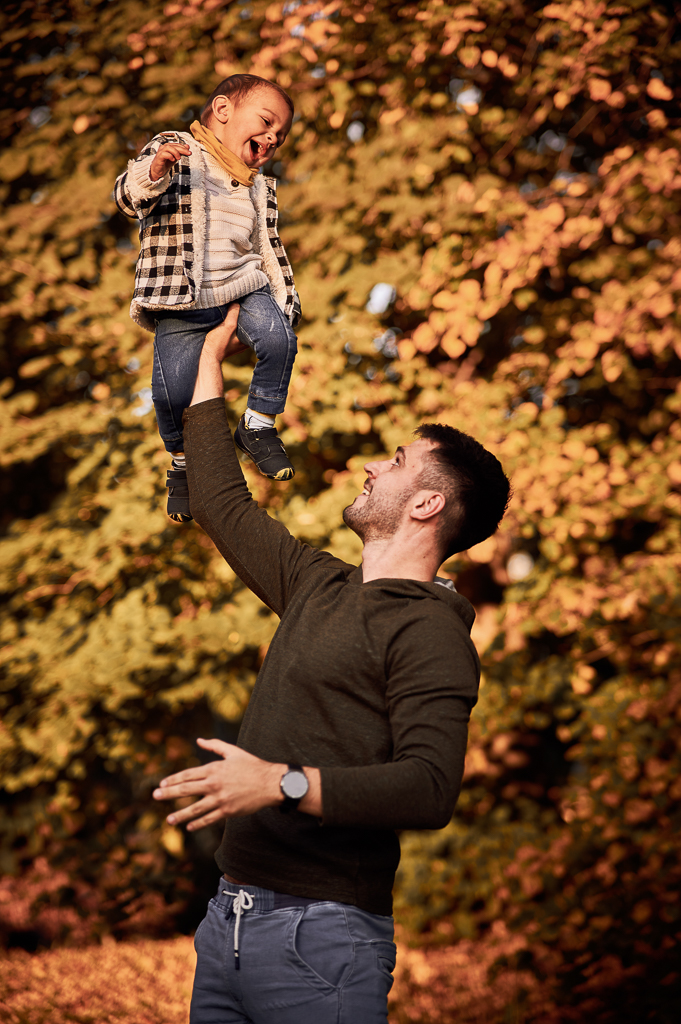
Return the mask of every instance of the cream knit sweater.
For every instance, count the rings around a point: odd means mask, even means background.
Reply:
[[[209,308],[229,303],[270,283],[262,268],[262,257],[254,246],[254,234],[257,230],[256,212],[248,188],[231,179],[217,161],[201,147],[205,168],[206,208],[206,225],[203,275],[199,294],[194,308]],[[137,184],[147,189],[161,186],[160,191],[165,191],[167,184],[166,178],[151,182],[149,172],[153,156],[146,161],[138,161],[133,164],[133,173]]]

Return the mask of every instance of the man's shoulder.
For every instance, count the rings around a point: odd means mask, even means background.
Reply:
[[[416,646],[423,650],[449,648],[454,644],[473,647],[470,633],[475,617],[475,609],[463,595],[434,583],[418,583],[414,581],[414,587],[388,592],[393,599],[382,602],[385,614],[379,615],[387,632],[388,643],[397,647]]]

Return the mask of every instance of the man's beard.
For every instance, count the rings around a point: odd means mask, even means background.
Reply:
[[[364,544],[379,540],[387,540],[394,536],[403,519],[405,508],[417,489],[413,488],[409,492],[390,497],[370,494],[363,505],[355,507],[354,503],[343,510],[343,519],[346,525],[355,532]]]

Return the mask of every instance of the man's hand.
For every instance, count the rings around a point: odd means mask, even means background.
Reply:
[[[236,331],[240,308],[237,302],[229,306],[225,321],[207,335],[202,349],[193,397],[190,404],[194,405],[215,398],[222,398],[224,393],[221,364],[224,359],[243,351],[247,348],[237,340]]]
[[[221,756],[223,761],[213,761],[201,766],[183,771],[162,780],[153,794],[154,799],[163,800],[191,797],[202,797],[193,804],[169,815],[167,821],[171,824],[187,823],[190,831],[205,827],[223,818],[245,816],[282,801],[279,782],[287,766],[266,762],[236,746],[216,739],[210,740],[198,739],[198,745]]]
[[[220,755],[224,759],[180,772],[162,780],[152,797],[157,800],[168,800],[186,797],[200,797],[195,803],[169,815],[166,820],[172,825],[187,824],[188,831],[194,831],[212,824],[224,818],[246,816],[264,808],[278,805],[284,801],[279,782],[288,765],[267,762],[234,745],[216,739],[210,740],[198,739],[198,746]],[[298,809],[321,816],[321,788],[319,770],[305,768],[311,787]]]
[[[191,149],[187,144],[181,143],[166,143],[159,148],[152,161],[150,168],[150,177],[152,181],[160,180],[175,164],[183,155],[191,155]]]

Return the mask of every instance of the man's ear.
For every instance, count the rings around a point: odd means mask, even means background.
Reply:
[[[229,97],[222,95],[218,95],[212,102],[212,114],[221,124],[226,124],[233,110],[233,104]]]
[[[436,492],[425,490],[419,490],[412,500],[410,515],[411,518],[423,521],[429,520],[440,513],[445,508],[445,496],[440,492]]]

